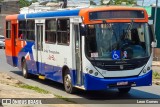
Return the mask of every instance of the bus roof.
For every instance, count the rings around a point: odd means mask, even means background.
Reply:
[[[59,17],[77,16],[81,16],[84,17],[85,21],[84,19],[84,23],[88,24],[91,23],[88,17],[89,17],[89,12],[103,11],[107,10],[105,11],[109,10],[107,11],[112,10],[133,10],[137,11],[135,10],[143,11],[145,15],[145,17],[147,19],[142,19],[146,21],[149,20],[146,17],[147,16],[148,18],[146,10],[144,8],[138,7],[122,6],[100,6],[98,7],[77,9],[73,9],[69,10],[70,9],[60,10],[55,11],[43,12],[35,13],[23,14],[19,14],[18,16],[18,20],[32,19],[37,18],[44,18]]]
[[[111,10],[140,10],[145,11],[145,9],[141,7],[137,7],[125,6],[98,6],[100,7],[87,8],[81,9],[80,14],[87,13],[85,12],[90,12],[93,11],[91,12],[98,11]]]
[[[10,15],[6,16],[6,20],[17,20],[18,16],[18,14],[14,14],[16,15]]]
[[[19,14],[18,16],[18,20],[24,20],[26,18],[27,19],[38,18],[53,17],[58,17],[73,16],[78,16],[79,14],[80,9],[75,9],[73,10],[60,10],[56,11],[44,12],[35,13],[25,14],[27,15],[23,14]]]

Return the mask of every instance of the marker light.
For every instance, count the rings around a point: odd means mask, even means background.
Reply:
[[[94,75],[97,76],[98,74],[98,72],[95,72]]]
[[[149,67],[147,67],[148,72],[151,68]]]
[[[86,71],[88,71],[88,68],[86,68]]]

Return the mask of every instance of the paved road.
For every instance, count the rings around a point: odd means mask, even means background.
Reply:
[[[83,106],[91,107],[95,107],[99,106],[104,107],[108,106],[117,107],[126,107],[131,106],[135,107],[135,104],[131,105],[126,104],[103,104],[104,102],[108,102],[119,101],[119,103],[121,103],[122,101],[126,101],[123,99],[143,99],[147,98],[154,99],[159,99],[160,101],[160,86],[155,86],[155,85],[148,87],[137,87],[132,89],[129,94],[124,95],[120,95],[117,90],[96,91],[81,91],[80,89],[78,93],[74,95],[70,94],[68,94],[65,92],[62,84],[58,83],[48,80],[40,80],[36,78],[30,79],[24,79],[20,70],[17,68],[12,67],[6,63],[6,61],[5,54],[3,49],[0,49],[0,72],[5,72],[17,79],[27,84],[40,87],[49,91],[53,93],[54,94],[69,98],[72,98],[69,100],[71,100],[75,101],[79,103],[83,102],[87,102],[90,104],[86,104]],[[149,104],[145,104],[146,107],[150,107],[153,105]],[[159,107],[160,105],[160,104],[156,105],[155,103],[154,107]],[[143,105],[140,105],[136,104],[137,107],[141,107]],[[97,100],[98,99],[100,100]]]

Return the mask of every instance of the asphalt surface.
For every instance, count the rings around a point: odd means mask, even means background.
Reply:
[[[115,89],[111,90],[111,89],[104,91],[87,91],[77,90],[79,91],[75,94],[69,94],[65,92],[62,84],[48,80],[40,80],[36,77],[35,77],[31,79],[27,79],[23,78],[22,73],[18,68],[15,68],[7,64],[6,61],[5,53],[3,49],[0,49],[0,72],[4,72],[13,77],[27,84],[40,87],[41,88],[49,91],[53,93],[54,94],[68,98],[73,101],[77,103],[84,104],[84,106],[89,107],[98,107],[96,106],[105,107],[109,106],[114,107],[129,107],[127,106],[139,107],[144,106],[144,105],[133,103],[135,104],[130,105],[129,102],[132,101],[134,102],[139,100],[140,99],[156,99],[160,100],[160,86],[152,85],[153,86],[144,87],[140,87],[132,88],[132,90],[127,94],[123,95],[118,93],[118,90]],[[153,106],[153,104],[145,104],[146,107],[150,107]],[[159,104],[155,104],[154,103],[154,107],[158,107],[160,106],[160,102],[159,100]],[[123,103],[126,102],[126,104],[121,104],[119,103]],[[112,103],[113,104],[108,104],[108,103]]]

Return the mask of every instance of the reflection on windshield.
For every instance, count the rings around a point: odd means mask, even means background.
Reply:
[[[132,26],[131,23],[110,23],[108,24],[104,24],[88,25],[88,30],[86,40],[86,52],[88,57],[90,58],[111,60],[126,59],[141,58],[148,57],[150,54],[150,42],[148,29],[148,25],[144,23],[132,23]]]

